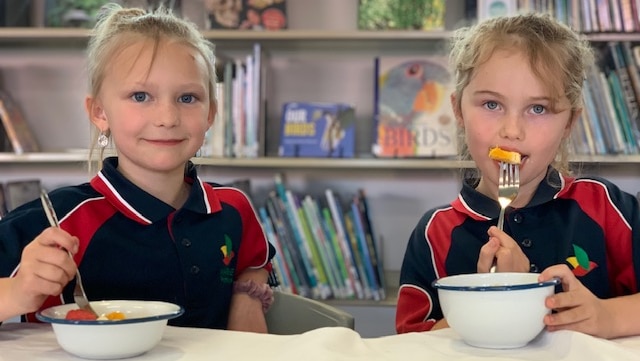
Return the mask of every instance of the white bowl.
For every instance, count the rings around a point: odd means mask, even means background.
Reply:
[[[544,306],[545,298],[553,294],[555,286],[560,282],[557,278],[543,283],[537,281],[539,274],[535,273],[479,273],[444,277],[433,282],[433,286],[437,289],[442,311],[450,327],[460,335],[465,342],[473,346],[487,348],[515,348],[524,346],[536,337],[544,328],[543,317],[551,311]]]
[[[106,314],[117,310],[125,314],[125,319],[116,321],[107,320],[103,321],[71,320],[65,320],[67,311],[79,308],[75,303],[51,307],[35,314],[40,321],[51,323],[58,343],[64,350],[79,357],[93,359],[115,359],[131,357],[141,354],[153,348],[161,339],[168,320],[179,316],[185,311],[182,307],[174,304],[156,301],[137,301],[116,300],[108,301],[89,302],[98,314]]]

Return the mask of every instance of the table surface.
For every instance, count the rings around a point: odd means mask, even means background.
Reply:
[[[127,360],[175,361],[182,360],[275,360],[282,361],[303,359],[307,361],[322,360],[397,360],[420,359],[435,361],[443,360],[486,361],[516,360],[583,361],[613,360],[617,361],[640,360],[640,336],[610,340],[604,340],[576,332],[564,331],[550,333],[545,332],[525,347],[507,350],[497,350],[477,348],[465,344],[453,330],[447,329],[422,333],[413,333],[372,338],[363,338],[353,330],[342,328],[324,328],[297,335],[285,336],[206,329],[167,327],[161,342],[148,353]],[[31,324],[9,323],[0,325],[0,360],[82,360],[67,353],[58,346],[50,324]]]

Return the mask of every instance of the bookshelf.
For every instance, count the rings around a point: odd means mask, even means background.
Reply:
[[[267,157],[255,159],[194,158],[194,162],[200,166],[202,179],[221,183],[241,178],[250,178],[257,192],[265,192],[273,188],[273,174],[285,172],[288,184],[295,192],[316,194],[328,187],[348,194],[361,187],[368,191],[377,232],[383,239],[383,258],[389,284],[395,286],[409,233],[422,213],[433,206],[450,202],[457,195],[460,170],[473,167],[472,162],[453,159],[377,159],[370,156],[373,76],[373,56],[389,54],[419,54],[444,47],[461,14],[458,10],[447,22],[446,31],[427,32],[419,31],[361,31],[350,29],[323,29],[301,28],[275,32],[223,31],[203,31],[204,35],[215,43],[219,51],[235,54],[244,53],[257,41],[269,51],[271,70],[268,95]],[[13,85],[14,92],[44,151],[39,153],[17,155],[0,153],[0,182],[35,177],[42,179],[45,186],[50,188],[87,181],[85,166],[89,127],[82,106],[86,83],[82,70],[88,29],[0,28],[0,83]],[[342,101],[355,104],[358,124],[356,151],[359,157],[352,159],[301,159],[276,157],[280,107],[283,102],[292,100],[307,101]],[[640,155],[619,156],[580,156],[573,159],[575,163],[595,174],[607,177],[632,194],[638,192],[637,178],[640,173]],[[331,300],[327,302],[385,323],[383,334],[394,327],[385,324],[394,316],[395,292],[392,286],[387,292],[389,298],[383,302],[340,300]],[[584,35],[593,42],[623,41],[640,42],[640,33],[607,33]],[[333,3],[337,1],[290,0],[301,8],[292,9],[291,16],[299,16],[298,23],[318,23],[314,13],[305,13],[301,3]]]
[[[436,170],[441,169],[450,170],[475,168],[472,161],[452,159],[389,159],[367,158],[336,159],[322,158],[310,160],[306,158],[263,157],[259,158],[219,158],[193,157],[194,164],[224,168],[247,168],[279,170],[284,169],[297,169],[320,170],[324,169],[353,171],[408,170]],[[0,164],[43,164],[47,163],[56,164],[74,164],[87,162],[88,152],[81,152],[44,152],[19,154],[7,153],[0,153]],[[640,155],[620,155],[616,156],[600,155],[579,155],[571,158],[570,162],[574,164],[608,166],[615,166],[640,164]]]

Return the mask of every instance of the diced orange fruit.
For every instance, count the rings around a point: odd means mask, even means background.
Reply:
[[[521,154],[517,152],[509,151],[504,150],[498,147],[492,147],[489,152],[489,157],[492,159],[512,164],[521,164]]]
[[[122,320],[126,318],[124,313],[123,313],[119,311],[115,311],[107,314],[104,316],[109,320]]]

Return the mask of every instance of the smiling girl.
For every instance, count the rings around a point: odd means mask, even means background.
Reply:
[[[212,124],[216,113],[215,84],[216,79],[212,46],[192,24],[162,9],[152,13],[112,5],[104,8],[88,45],[88,69],[90,92],[85,101],[88,116],[96,131],[94,142],[99,145],[101,161],[104,148],[112,141],[117,156],[105,158],[100,171],[89,183],[53,190],[50,197],[60,220],[60,228],[50,228],[39,200],[31,202],[9,213],[0,223],[0,288],[0,321],[23,314],[28,321],[33,311],[55,304],[72,302],[73,279],[78,267],[82,275],[85,290],[90,300],[159,300],[178,304],[185,309],[184,315],[168,322],[173,325],[267,332],[264,313],[272,300],[271,290],[266,283],[275,249],[268,243],[249,199],[239,190],[201,181],[190,159],[202,145],[205,133]],[[73,254],[74,260],[67,256],[67,249]]]

